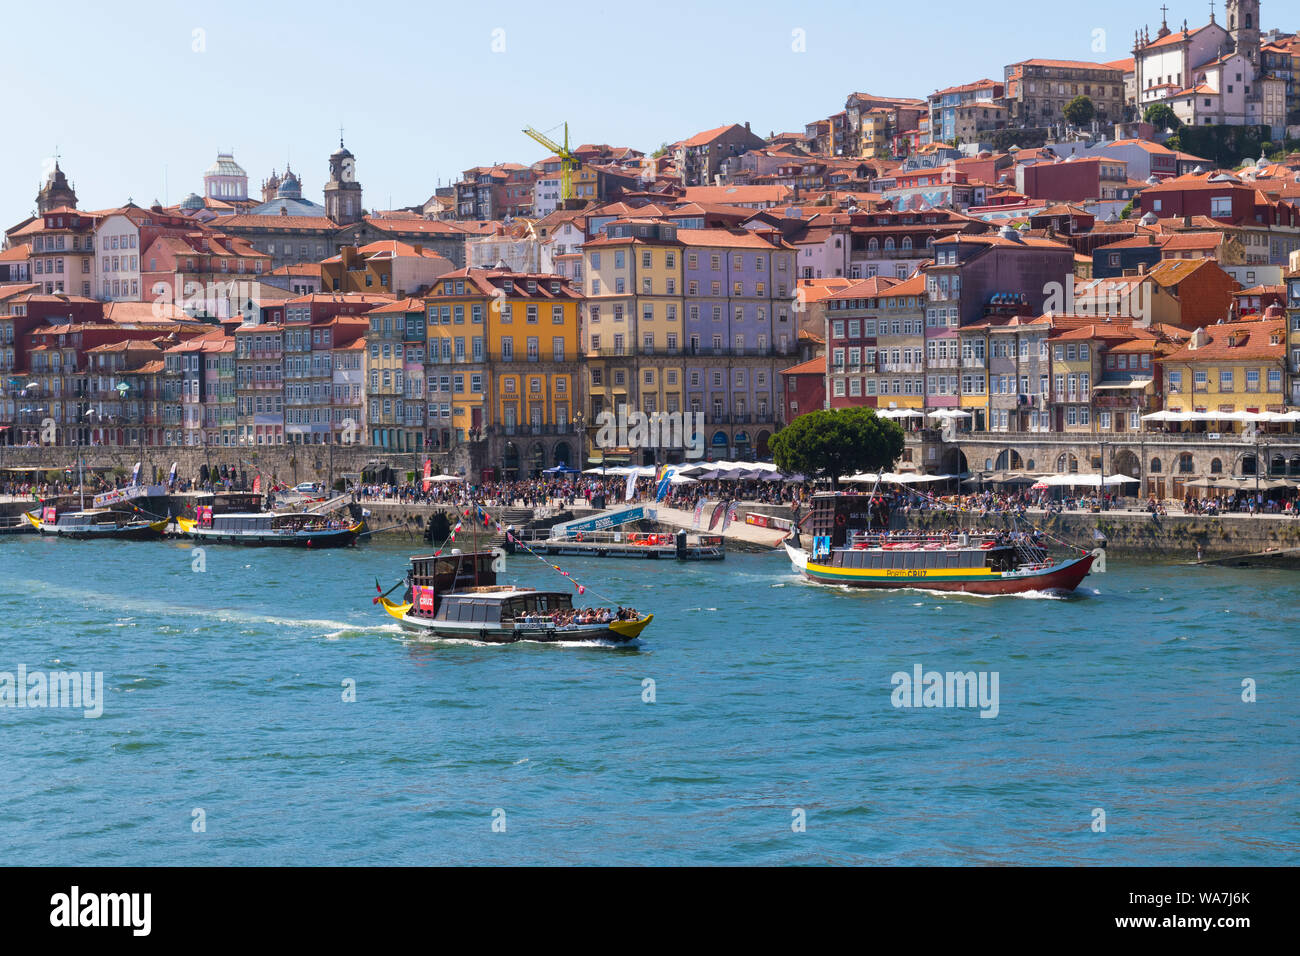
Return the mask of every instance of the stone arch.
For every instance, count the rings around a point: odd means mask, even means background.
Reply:
[[[1057,472],[1062,474],[1069,473],[1073,474],[1078,472],[1078,458],[1072,453],[1063,453],[1057,457],[1056,468]]]
[[[1192,474],[1194,471],[1194,458],[1191,452],[1184,452],[1178,455],[1177,464],[1177,470],[1179,474]]]
[[[520,461],[520,456],[518,446],[513,442],[507,442],[504,447],[502,453],[502,469],[507,477],[517,477]]]
[[[945,473],[958,475],[967,473],[969,469],[967,457],[959,448],[950,448],[944,451],[941,468]]]
[[[1150,470],[1152,474],[1161,474],[1163,466],[1161,459],[1158,457],[1153,457],[1151,461]]]
[[[534,476],[542,471],[546,466],[546,453],[544,445],[540,442],[535,442],[531,447],[527,463],[530,476]]]
[[[1220,458],[1216,457],[1211,460],[1209,467],[1209,474],[1216,475],[1222,474],[1222,462]]]
[[[1268,474],[1270,476],[1286,475],[1286,459],[1284,455],[1280,453],[1275,453],[1270,458]]]
[[[1024,461],[1015,449],[1003,449],[998,455],[995,462],[995,470],[1001,471],[1018,470],[1024,470]]]
[[[567,464],[576,467],[572,460],[572,455],[570,447],[567,442],[562,441],[556,443],[553,449],[553,457],[556,464]]]
[[[1128,449],[1121,449],[1114,454],[1109,466],[1111,472],[1135,478],[1139,477],[1140,464],[1136,454]]]
[[[770,453],[768,446],[768,442],[772,436],[769,431],[764,430],[757,433],[755,445],[756,453],[759,458],[766,458]]]
[[[1300,476],[1300,455],[1296,455],[1289,459],[1288,466],[1288,476],[1293,477]]]
[[[1254,476],[1257,471],[1257,459],[1255,453],[1251,452],[1240,455],[1238,459],[1238,473],[1242,476]]]

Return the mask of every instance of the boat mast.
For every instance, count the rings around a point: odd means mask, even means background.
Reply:
[[[79,454],[79,470],[78,474],[79,480],[80,510],[84,511],[84,455]]]

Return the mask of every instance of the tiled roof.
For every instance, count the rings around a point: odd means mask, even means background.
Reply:
[[[826,371],[826,358],[825,360],[825,356],[814,358],[779,372],[782,375],[794,375],[813,374],[824,375]]]
[[[1286,350],[1285,319],[1255,319],[1206,326],[1204,332],[1209,341],[1193,349],[1194,336],[1180,349],[1169,356],[1168,361],[1191,363],[1211,361],[1266,360],[1283,360]],[[1276,344],[1271,341],[1275,336],[1278,340]]]

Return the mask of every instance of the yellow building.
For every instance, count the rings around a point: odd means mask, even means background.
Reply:
[[[1171,412],[1194,412],[1228,414],[1244,412],[1282,411],[1285,406],[1286,327],[1284,318],[1275,316],[1281,310],[1271,309],[1264,316],[1199,328],[1193,331],[1184,345],[1165,359],[1163,365],[1167,409]],[[1219,432],[1240,431],[1244,423],[1228,420],[1208,423]]]
[[[548,467],[562,463],[578,467],[580,451],[573,424],[578,402],[580,360],[578,334],[580,292],[561,276],[464,268],[439,278],[426,300],[429,346],[428,391],[433,427],[447,430],[448,443],[485,442],[481,450],[484,467],[496,478],[530,477]]]
[[[673,224],[645,220],[627,219],[608,223],[603,234],[583,245],[586,290],[583,351],[587,361],[585,420],[592,429],[597,416],[604,411],[617,412],[619,405],[649,413],[682,411],[683,363],[683,246]]]

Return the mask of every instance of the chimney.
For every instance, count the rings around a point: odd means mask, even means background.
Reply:
[[[1144,262],[1138,264],[1137,271],[1138,276],[1146,276],[1148,268],[1148,264]]]

